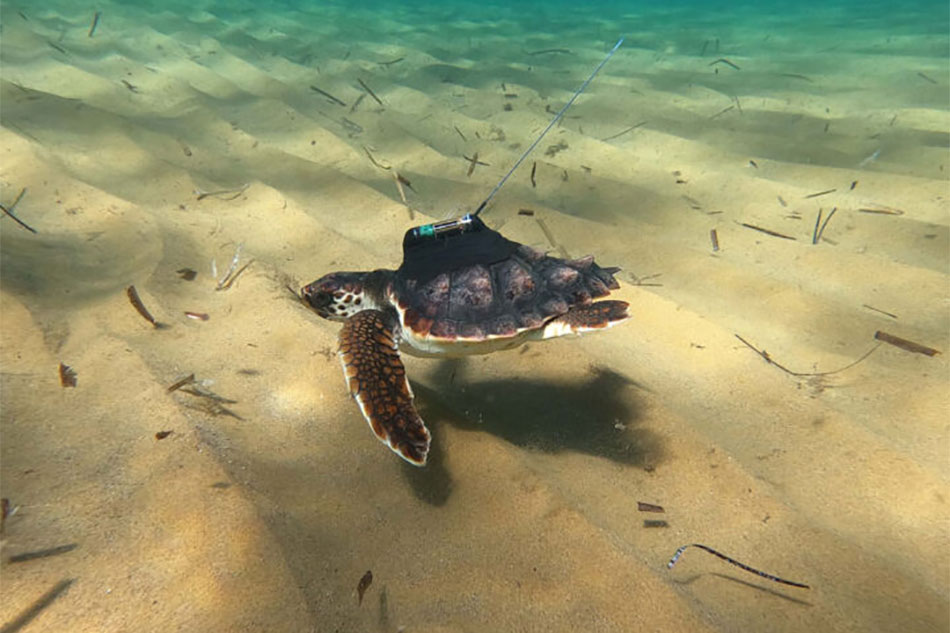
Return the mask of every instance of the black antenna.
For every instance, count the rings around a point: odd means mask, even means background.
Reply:
[[[521,156],[501,180],[497,184],[487,197],[478,207],[472,215],[478,216],[497,192],[548,132],[562,117],[576,99],[587,87],[601,69],[618,49],[625,39],[621,37],[606,56],[594,70],[591,74],[575,92],[571,98],[555,116],[544,130],[532,144]]]

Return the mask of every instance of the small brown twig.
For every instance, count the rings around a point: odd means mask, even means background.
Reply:
[[[742,222],[744,223],[740,223],[741,226],[761,232],[768,235],[784,239],[791,240],[796,240],[796,238],[791,236],[786,235],[772,230],[763,228],[752,224]]]
[[[195,381],[195,375],[196,374],[192,373],[177,381],[168,387],[167,386],[166,392],[170,393],[176,391],[181,388]]]
[[[414,220],[414,213],[409,204],[403,187],[403,182],[409,183],[408,181],[401,177],[397,171],[394,168],[391,172],[395,184],[401,199],[408,211],[410,220]]]
[[[859,208],[858,212],[871,214],[892,215],[898,216],[904,214],[904,211],[899,209],[879,208]]]
[[[250,187],[250,183],[245,183],[245,184],[237,188],[209,191],[205,191],[196,188],[193,193],[196,195],[196,200],[202,200],[208,197],[213,196],[227,201],[234,200]]]
[[[251,260],[239,269],[237,268],[243,245],[244,244],[238,244],[228,269],[224,276],[218,280],[215,288],[216,292],[229,289],[240,275],[255,261]],[[212,260],[213,275],[216,277],[217,272],[215,262]]]
[[[236,280],[250,265],[254,263],[254,260],[250,260],[240,268],[236,270],[233,274],[226,277],[222,280],[216,288],[216,290],[227,290],[233,285]]]
[[[712,66],[721,63],[729,66],[738,71],[740,67],[726,58],[719,58],[707,65]]]
[[[363,88],[380,106],[384,105],[378,96],[366,84],[362,79],[357,78],[358,82]]]
[[[896,314],[879,309],[867,304],[862,304],[862,307],[866,308],[879,313],[883,314],[896,320],[896,319],[900,318]]]
[[[617,138],[646,124],[648,121],[642,121],[638,123],[625,129],[620,132],[602,139],[600,139],[604,142],[609,141]]]
[[[813,243],[815,244],[822,239],[823,232],[833,216],[837,212],[837,207],[833,207],[821,225],[817,232],[813,237]],[[820,212],[819,217],[820,219]]]
[[[387,166],[380,163],[375,159],[368,148],[364,144],[363,148],[368,157],[374,165],[378,168],[385,170],[390,170],[392,166]]]
[[[336,97],[314,85],[310,85],[311,90],[320,94],[335,103],[341,106],[346,107],[346,103]]]
[[[99,24],[101,17],[101,11],[96,11],[94,14],[89,31],[88,32],[88,37],[92,38]]]
[[[157,321],[145,306],[133,284],[127,287],[126,292],[128,298],[131,304],[140,315],[157,329],[161,329],[165,327],[164,324]]]
[[[658,273],[647,275],[643,277],[639,277],[632,273],[628,273],[636,286],[645,287],[662,287],[663,283],[653,283],[647,281],[662,276],[662,273]]]
[[[941,353],[940,351],[894,335],[881,331],[877,331],[874,336],[876,339],[912,353],[917,353],[929,356],[934,356]]]
[[[63,388],[70,387],[76,388],[77,384],[77,374],[74,369],[60,361],[59,368],[59,374],[61,385]]]

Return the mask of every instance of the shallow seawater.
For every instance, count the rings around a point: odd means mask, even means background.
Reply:
[[[873,4],[679,3],[662,7],[612,1],[584,7],[565,3],[111,2],[5,2],[0,10],[0,202],[32,231],[5,215],[0,221],[1,494],[10,504],[2,535],[0,623],[5,631],[946,631],[950,625],[948,466],[950,20],[946,3]],[[632,320],[605,333],[459,360],[405,359],[419,409],[434,437],[428,467],[412,468],[376,440],[346,391],[335,351],[339,327],[305,309],[291,292],[329,271],[397,267],[406,229],[473,211],[622,35],[625,43],[480,216],[507,237],[559,256],[595,255],[601,266],[621,266],[619,298],[631,303]],[[668,570],[672,553],[687,543],[702,543],[758,569],[811,587],[776,584],[692,547]],[[162,328],[153,328],[128,302],[130,284]],[[882,341],[888,334],[940,352],[932,356]],[[76,371],[76,387],[60,386],[60,362]],[[227,288],[217,288],[234,260],[241,273]],[[356,587],[369,569],[373,579],[360,601]],[[195,382],[169,393],[168,387],[192,373]],[[641,512],[637,502],[661,505],[663,514]]]

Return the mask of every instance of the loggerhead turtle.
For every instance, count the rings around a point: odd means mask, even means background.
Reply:
[[[591,256],[571,261],[553,257],[511,240],[486,226],[477,216],[468,215],[460,219],[411,229],[405,234],[403,263],[396,271],[383,269],[366,272],[332,272],[303,287],[300,295],[311,308],[324,318],[343,321],[338,350],[349,389],[376,436],[404,459],[417,466],[425,465],[431,436],[412,403],[413,395],[398,350],[425,357],[448,357],[488,353],[521,345],[525,342],[606,329],[627,319],[627,302],[613,300],[593,301],[620,287],[613,276],[620,268],[600,268]]]
[[[515,347],[525,342],[608,328],[627,319],[627,302],[613,300],[593,301],[620,287],[613,275],[619,268],[600,268],[591,256],[572,261],[553,257],[508,239],[485,225],[477,216],[624,42],[622,37],[473,213],[460,218],[409,229],[403,240],[403,262],[397,270],[331,273],[301,288],[301,298],[323,318],[345,321],[339,336],[339,354],[349,389],[376,436],[410,464],[425,465],[431,436],[412,403],[413,395],[399,356],[399,347],[411,354],[431,357],[481,354]]]

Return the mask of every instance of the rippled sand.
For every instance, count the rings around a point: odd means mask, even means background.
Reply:
[[[487,20],[419,11],[330,8],[262,14],[249,4],[227,9],[200,0],[158,12],[104,4],[95,37],[88,36],[92,10],[64,2],[3,5],[0,198],[6,207],[26,188],[13,213],[37,232],[1,220],[2,494],[16,510],[3,527],[0,616],[6,631],[946,631],[948,626],[948,179],[947,40],[943,14],[856,18],[830,9],[792,18],[681,12],[614,15],[499,13]],[[377,443],[346,393],[334,352],[338,327],[305,310],[288,290],[332,270],[397,266],[403,232],[411,226],[472,211],[622,33],[628,41],[482,216],[513,240],[623,268],[621,298],[631,302],[632,321],[605,334],[460,361],[406,360],[421,412],[435,437],[429,467],[415,470]],[[812,586],[808,591],[770,582],[690,549],[671,572],[665,565],[678,546],[705,543],[760,569]],[[879,330],[938,349],[933,358],[884,344],[855,366],[834,374],[874,348]],[[165,388],[192,372],[228,404]],[[154,329],[131,308],[124,290],[132,283],[164,329]],[[253,262],[227,291],[214,288],[240,245],[239,265]],[[406,209],[389,172],[367,155],[411,181]],[[8,557],[72,544],[69,552],[18,562]],[[59,386],[60,361],[79,374],[75,390]],[[834,210],[818,244],[812,244],[817,215]],[[356,584],[369,568],[375,579],[358,606]],[[661,504],[663,515],[638,512],[637,501]],[[192,282],[175,273],[185,267],[199,272]],[[467,176],[473,154],[486,164]],[[530,32],[541,22],[556,34]]]

